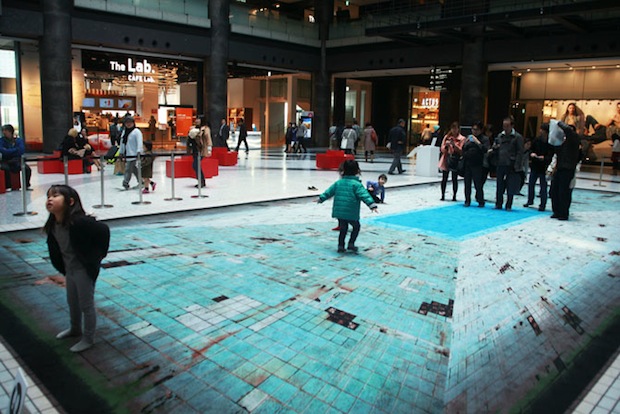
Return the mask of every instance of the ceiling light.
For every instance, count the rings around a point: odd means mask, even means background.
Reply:
[[[593,64],[592,69],[596,69],[596,65],[595,67]]]
[[[547,71],[551,71],[551,68],[547,68]]]
[[[529,68],[527,68],[527,72],[530,72],[532,70]]]

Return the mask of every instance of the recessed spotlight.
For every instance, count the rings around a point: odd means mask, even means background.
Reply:
[[[573,69],[572,65],[570,68],[569,66],[569,70],[573,70]]]
[[[592,69],[596,69],[596,65],[595,67],[593,64]]]
[[[547,71],[551,71],[551,68],[547,68]]]
[[[532,70],[529,68],[527,68],[527,72],[530,72]]]

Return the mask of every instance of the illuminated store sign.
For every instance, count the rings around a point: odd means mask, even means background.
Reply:
[[[112,71],[123,72],[129,72],[128,79],[130,81],[152,83],[156,80],[148,74],[154,74],[156,73],[151,63],[144,59],[140,62],[136,62],[131,58],[127,58],[127,63],[122,63],[114,60],[110,61],[110,68]]]

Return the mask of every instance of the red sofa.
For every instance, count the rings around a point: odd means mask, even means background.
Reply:
[[[61,151],[54,151],[53,155],[40,157],[37,162],[37,172],[40,174],[51,174],[55,173],[64,174],[64,164],[62,158]],[[83,174],[83,161],[80,159],[72,159],[68,161],[68,174]]]
[[[354,160],[354,155],[350,154],[346,154],[341,150],[327,150],[327,153],[320,153],[316,155],[316,167],[320,169],[338,169],[341,163],[347,160]]]
[[[179,157],[175,157],[175,178],[196,178],[196,175],[192,167],[193,161],[193,156],[181,156]],[[218,159],[204,157],[201,162],[203,174],[204,172],[206,178],[210,178],[219,175]],[[171,161],[166,159],[166,176],[171,178]]]
[[[235,151],[230,151],[224,147],[212,147],[211,158],[217,159],[220,166],[232,166],[237,165],[238,159],[238,153]]]

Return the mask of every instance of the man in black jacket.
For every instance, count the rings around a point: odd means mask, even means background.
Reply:
[[[524,207],[530,207],[534,202],[536,182],[540,181],[540,204],[538,210],[543,212],[546,208],[547,196],[547,188],[546,171],[551,161],[553,154],[553,147],[548,143],[549,127],[549,123],[542,123],[540,130],[540,134],[534,141],[531,148],[530,159],[530,173],[528,185],[528,200]]]
[[[550,192],[553,214],[550,218],[555,218],[559,220],[568,220],[570,205],[572,201],[572,192],[571,183],[575,175],[575,169],[580,160],[580,137],[576,132],[574,126],[559,122],[558,125],[565,133],[565,139],[561,146],[555,148],[555,152],[557,159],[556,170],[553,176]]]
[[[390,130],[388,135],[388,139],[393,156],[393,161],[388,171],[388,174],[394,174],[394,170],[398,169],[399,175],[406,171],[403,170],[401,162],[401,154],[405,144],[406,140],[405,122],[403,119],[399,119],[397,125]]]

